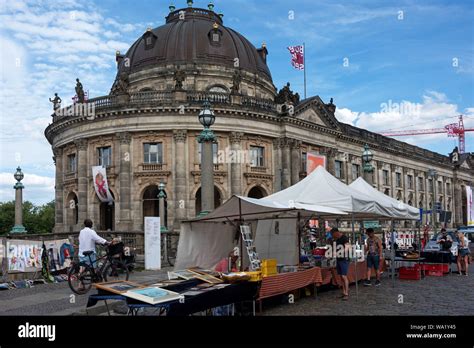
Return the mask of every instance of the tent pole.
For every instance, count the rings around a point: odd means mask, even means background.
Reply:
[[[243,240],[241,232],[240,235],[240,255],[241,259],[240,266],[240,270],[242,273],[243,269]],[[239,227],[238,225],[239,230],[243,222],[242,219],[242,212],[241,201],[239,198]]]
[[[394,246],[395,242],[394,231],[393,219],[392,219],[390,224],[391,232],[391,237],[390,235],[391,241],[391,271],[392,283],[392,287],[394,287],[395,286],[394,273],[395,252],[395,248]]]
[[[355,258],[354,266],[355,272],[355,276],[356,294],[356,298],[358,301],[358,283],[357,264],[357,258]],[[355,233],[354,220],[354,216],[352,212],[351,216],[352,220],[352,233],[354,246],[355,248]]]
[[[298,235],[298,265],[300,264],[301,256],[301,233],[300,216],[300,212],[297,213],[297,217]]]

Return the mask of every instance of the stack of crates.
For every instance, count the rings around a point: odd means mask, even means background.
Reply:
[[[399,270],[399,279],[408,280],[420,280],[421,278],[421,271],[420,273],[421,267],[417,264],[413,267],[400,267]]]
[[[447,264],[424,264],[423,267],[426,273],[426,275],[432,276],[436,276],[440,277],[449,272],[449,265]]]
[[[261,265],[262,276],[264,277],[277,274],[277,260],[275,259],[263,259]]]

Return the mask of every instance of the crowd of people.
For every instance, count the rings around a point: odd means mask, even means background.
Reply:
[[[452,247],[454,242],[458,243],[457,244],[457,254],[456,258],[457,270],[458,274],[468,276],[468,267],[470,259],[469,239],[461,232],[457,230],[454,234],[454,239],[447,233],[446,229],[442,228],[441,232],[437,238],[437,242],[440,246],[440,251],[447,251],[451,252]]]

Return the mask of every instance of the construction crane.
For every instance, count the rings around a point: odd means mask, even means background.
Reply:
[[[465,133],[474,131],[474,128],[465,128],[463,121],[463,115],[459,115],[459,119],[458,123],[452,123],[447,125],[443,128],[425,129],[415,130],[393,131],[380,132],[381,135],[392,137],[401,136],[410,136],[417,135],[432,134],[447,133],[448,137],[458,137],[459,141],[459,145],[458,149],[461,154],[465,152]]]

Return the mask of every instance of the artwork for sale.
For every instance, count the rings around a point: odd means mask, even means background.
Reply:
[[[41,264],[42,242],[40,241],[14,240],[7,240],[7,249],[8,271],[16,272],[14,271],[23,272],[33,272],[37,271],[41,269]]]
[[[139,284],[127,281],[116,281],[114,282],[107,282],[94,284],[94,286],[98,289],[99,289],[111,292],[118,294],[123,294],[128,291],[130,290],[142,288],[145,286]]]

